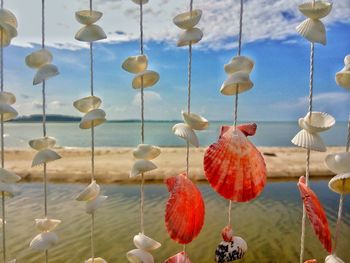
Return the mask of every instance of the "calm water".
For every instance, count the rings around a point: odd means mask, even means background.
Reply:
[[[238,204],[233,207],[233,223],[235,234],[241,236],[247,241],[249,249],[243,262],[298,262],[301,212],[301,202],[295,182],[270,182],[258,199],[248,204]],[[109,196],[105,204],[96,214],[96,255],[101,256],[111,263],[127,262],[124,253],[133,248],[132,238],[139,230],[138,209],[139,187],[135,185],[102,185],[103,193]],[[63,223],[58,227],[57,232],[60,237],[60,243],[50,251],[50,263],[75,263],[80,262],[89,257],[89,240],[90,218],[84,211],[84,204],[74,201],[74,196],[85,186],[77,184],[52,184],[49,188],[49,214],[54,218],[62,219]],[[8,247],[12,256],[16,255],[18,262],[34,263],[43,262],[43,254],[31,251],[28,247],[31,238],[37,234],[33,220],[43,214],[42,193],[42,184],[30,184],[21,184],[22,194],[8,201]],[[213,256],[216,245],[221,241],[220,232],[226,222],[226,212],[227,202],[221,198],[206,184],[199,185],[205,199],[206,207],[206,214],[205,225],[200,235],[188,247],[188,252],[193,262],[202,263],[213,262]],[[146,188],[146,233],[160,242],[164,245],[153,253],[157,262],[162,262],[165,258],[178,252],[182,247],[169,239],[164,224],[164,211],[168,193],[165,186],[161,184],[148,184]],[[329,219],[332,233],[334,234],[338,196],[328,190],[327,181],[313,181],[311,185],[323,203]],[[346,262],[350,262],[350,200],[345,198],[344,216],[338,253]],[[306,258],[316,258],[322,263],[326,254],[307,223]]]
[[[132,122],[124,123],[107,123],[96,128],[96,145],[103,147],[133,147],[139,143],[140,139],[140,124]],[[263,122],[258,124],[258,129],[257,134],[251,139],[257,146],[292,146],[290,141],[299,130],[299,128],[296,122]],[[90,146],[90,130],[80,130],[77,123],[48,123],[48,134],[55,137],[58,141],[59,145],[67,147],[86,147]],[[5,125],[6,141],[6,146],[11,147],[27,147],[29,139],[40,137],[42,133],[41,123],[8,123]],[[148,122],[145,124],[146,134],[146,143],[162,146],[183,146],[185,145],[183,140],[173,135],[171,129],[175,122]],[[346,122],[338,123],[330,130],[321,134],[327,144],[335,146],[344,145],[347,131]],[[208,130],[197,132],[200,142],[202,146],[207,146],[217,140],[220,128],[223,122],[212,122]]]

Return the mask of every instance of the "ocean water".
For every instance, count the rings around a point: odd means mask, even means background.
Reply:
[[[136,122],[109,122],[95,128],[95,139],[97,147],[133,147],[140,143],[140,124]],[[290,141],[299,130],[297,122],[260,122],[258,126],[257,134],[251,138],[254,143],[259,146],[292,146]],[[80,130],[77,123],[58,123],[50,122],[47,126],[49,135],[56,138],[59,146],[66,147],[90,147],[90,130]],[[171,128],[177,122],[145,122],[145,142],[165,147],[178,147],[185,146],[184,141],[173,134]],[[42,131],[41,123],[6,123],[5,128],[5,142],[7,147],[28,147],[28,140],[35,138],[41,137]],[[341,146],[346,144],[347,123],[341,122],[335,125],[332,129],[321,134],[324,139],[326,144],[330,146]],[[217,140],[221,125],[233,125],[228,122],[212,122],[207,130],[197,132],[201,146],[208,146]]]

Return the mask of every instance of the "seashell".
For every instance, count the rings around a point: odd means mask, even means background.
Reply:
[[[103,259],[104,258],[99,257],[97,258],[93,258],[95,259],[90,258],[87,260],[85,260],[85,263],[106,263],[108,262]]]
[[[75,36],[75,39],[79,41],[86,42],[92,42],[104,39],[108,38],[107,37],[105,33],[101,27],[97,25],[93,24],[91,25],[89,25],[85,26],[78,31]]]
[[[79,127],[82,129],[88,129],[103,124],[106,120],[106,113],[101,109],[96,109],[89,111],[81,120]]]
[[[304,130],[299,131],[291,141],[294,145],[307,149],[315,151],[324,152],[326,151],[326,147],[321,137],[316,133],[311,133],[303,129]]]
[[[334,255],[328,255],[325,260],[325,263],[345,263],[345,261],[344,261],[338,257]]]
[[[4,183],[0,182],[0,192],[4,192],[5,196],[7,196],[11,198],[18,194],[19,192],[19,190],[15,185],[11,184]]]
[[[299,121],[299,125],[304,129],[311,133],[316,133],[325,131],[333,127],[335,123],[336,122],[334,116],[333,118],[330,114],[323,112],[312,112],[311,117],[311,122],[310,119],[310,113],[307,114],[303,119]]]
[[[16,102],[16,98],[14,94],[10,92],[8,92],[2,91],[4,92],[0,92],[0,103],[8,104],[11,105],[15,103]]]
[[[92,10],[80,10],[82,11],[78,11],[75,13],[75,17],[78,22],[84,25],[90,25],[96,22],[102,17],[103,13],[98,11]]]
[[[232,241],[234,237],[232,228],[231,226],[227,226],[222,230],[221,234],[223,238],[223,240],[227,242],[231,242]]]
[[[49,249],[51,248],[58,243],[58,236],[53,232],[43,232],[34,237],[30,243],[30,248],[34,250],[40,251],[44,251]]]
[[[101,207],[104,202],[108,197],[109,196],[105,196],[101,195],[103,196],[98,196],[94,199],[87,202],[86,205],[85,211],[89,214],[93,214],[99,207]]]
[[[337,72],[336,75],[335,79],[337,84],[342,87],[346,89],[350,90],[350,68],[349,63],[348,65],[344,67],[341,71]]]
[[[182,111],[182,114],[184,122],[189,125],[192,129],[197,130],[204,130],[208,128],[209,124],[208,120],[201,116],[197,114],[193,113],[188,113],[184,111]]]
[[[149,70],[145,70],[137,74],[134,78],[132,82],[132,85],[134,89],[148,88],[154,85],[159,81],[160,77],[158,73],[154,71]]]
[[[157,166],[153,163],[151,161],[145,160],[136,160],[131,170],[130,174],[130,178],[135,177],[143,173],[151,171],[157,169]]]
[[[136,149],[133,150],[133,156],[137,159],[151,160],[154,159],[160,155],[161,151],[160,147],[154,146],[155,145],[143,144],[139,144]]]
[[[40,150],[35,156],[32,162],[32,167],[33,167],[54,161],[62,158],[59,154],[54,151],[50,149],[43,149],[45,150]]]
[[[160,243],[145,235],[141,233],[138,233],[140,234],[134,236],[133,241],[135,246],[140,249],[147,251],[155,250],[161,247],[161,245]]]
[[[178,15],[173,18],[173,20],[174,24],[180,28],[185,30],[190,29],[194,27],[198,24],[200,20],[202,15],[202,11],[199,9],[194,9],[196,10],[192,10],[192,12],[185,12]]]
[[[346,55],[348,56],[345,56],[344,61],[344,65],[350,65],[350,55]]]
[[[317,260],[315,259],[309,259],[311,260],[307,260],[303,263],[317,263]]]
[[[257,197],[262,191],[266,183],[266,167],[264,159],[262,155],[259,151],[247,138],[240,130],[232,127],[222,134],[217,142],[209,146],[204,155],[204,167],[205,175],[215,191],[225,198],[237,202],[247,202]]]
[[[6,23],[4,23],[0,21],[0,34],[2,34],[2,45],[3,47],[7,47],[10,43],[13,38],[17,36],[17,29],[11,25]]]
[[[177,42],[177,46],[179,47],[186,46],[192,44],[192,45],[198,43],[202,38],[203,37],[203,33],[200,29],[196,28],[190,28],[192,29],[188,29],[180,34]]]
[[[154,263],[154,259],[152,255],[148,252],[144,250],[138,249],[134,249],[128,252],[127,252],[126,256],[130,263]]]
[[[33,80],[33,85],[37,85],[53,77],[58,75],[59,73],[57,66],[56,66],[52,64],[46,64],[39,68]]]
[[[251,72],[253,70],[254,66],[254,61],[247,57],[243,56],[235,56],[237,57],[233,57],[231,61],[229,63],[224,65],[224,69],[227,74],[233,74],[239,71]]]
[[[131,56],[129,57],[123,62],[122,67],[125,71],[132,73],[137,74],[141,72],[146,70],[148,65],[148,59],[146,55],[139,55],[137,56]]]
[[[16,263],[16,259],[12,259],[14,260],[7,261],[7,263]]]
[[[335,176],[330,180],[328,185],[331,190],[339,194],[349,194],[350,192],[350,172],[341,174]]]
[[[309,18],[305,20],[295,29],[298,33],[309,41],[313,43],[320,43],[324,45],[326,45],[327,42],[326,37],[326,33],[324,24],[319,20],[315,19],[311,19]]]
[[[182,173],[182,174],[168,178],[165,181],[170,195],[166,206],[165,219],[165,224],[170,237],[177,242],[181,244],[189,244],[194,238],[198,236],[203,226],[204,221],[205,209],[203,198],[201,193],[197,186],[188,178],[186,173]]]
[[[21,180],[21,177],[12,172],[9,171],[3,168],[0,168],[0,181],[4,183],[9,184],[15,183]]]
[[[220,92],[224,95],[234,95],[242,93],[249,90],[253,87],[254,84],[252,83],[250,79],[249,72],[245,71],[238,71],[229,76],[227,80],[225,80],[220,89]]]
[[[62,221],[57,219],[51,219],[46,218],[42,219],[35,219],[35,223],[38,230],[42,232],[49,232],[55,229]]]
[[[237,130],[238,129],[246,136],[254,136],[256,133],[257,127],[256,123],[250,123],[246,124],[242,124],[237,126]],[[231,127],[233,126],[222,126],[220,136],[222,136],[228,131],[233,128]]]
[[[54,147],[56,143],[56,139],[53,137],[47,136],[45,137],[39,138],[31,140],[29,142],[30,147],[38,151],[40,151],[46,149],[52,148]]]
[[[342,152],[340,153],[336,153],[327,155],[325,159],[326,166],[327,166],[329,170],[336,174],[345,173],[350,172],[350,152]]]
[[[219,242],[221,243],[217,246],[215,253],[215,262],[219,262],[222,263],[227,262],[231,262],[235,260],[242,259],[244,256],[247,250],[247,244],[243,238],[234,236],[233,241],[228,242],[226,241]]]
[[[307,17],[313,19],[320,19],[327,16],[330,12],[332,9],[332,3],[331,3],[324,1],[315,1],[315,3],[314,4],[310,2],[299,5],[299,11]]]
[[[0,8],[0,22],[4,24],[8,24],[15,28],[19,27],[18,26],[18,23],[16,17],[10,10],[2,8]]]
[[[9,105],[4,103],[0,103],[0,115],[2,115],[3,119],[3,121],[8,121],[14,119],[18,116],[18,112],[11,106]]]
[[[96,182],[94,179],[83,191],[79,193],[77,197],[75,199],[78,201],[89,201],[94,199],[99,195],[100,191],[100,187]]]
[[[131,1],[138,5],[142,4],[146,4],[150,1],[148,0],[133,0]]]
[[[46,64],[50,64],[52,62],[53,58],[53,57],[50,51],[46,49],[40,49],[40,50],[33,52],[25,58],[26,65],[31,68],[39,68]]]
[[[196,147],[199,147],[199,142],[196,134],[195,133],[188,124],[183,123],[179,123],[175,125],[172,128],[173,133],[177,136],[184,139],[185,140],[190,144]]]
[[[100,98],[95,96],[89,96],[75,101],[73,104],[75,108],[79,111],[83,113],[86,113],[92,110],[97,109],[99,108],[102,102]]]
[[[183,251],[181,252],[180,252],[173,256],[165,260],[164,263],[192,263],[189,258],[187,254],[185,254],[187,253]]]

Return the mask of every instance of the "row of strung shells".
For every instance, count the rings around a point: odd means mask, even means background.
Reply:
[[[90,43],[96,41],[102,40],[107,38],[107,37],[103,29],[99,26],[95,24],[103,15],[103,13],[98,11],[92,10],[83,10],[75,12],[75,16],[76,20],[80,23],[84,25],[76,34],[75,37],[76,40],[84,42],[88,42]]]
[[[2,8],[0,8],[0,34],[2,35],[2,39],[0,41],[2,41],[2,47],[6,47],[10,45],[12,39],[17,36],[17,29],[18,25],[17,20],[14,14],[10,11],[6,9]]]
[[[106,114],[103,109],[99,109],[99,108],[102,102],[102,101],[99,97],[95,96],[89,96],[76,100],[73,104],[73,106],[80,112],[85,114],[81,120],[79,126],[82,129],[89,129],[93,127],[95,127],[102,124],[106,121]]]
[[[58,237],[56,233],[52,232],[61,222],[61,220],[56,219],[52,219],[44,218],[42,219],[35,219],[35,222],[37,229],[42,232],[36,236],[31,240],[30,244],[30,248],[37,251],[45,251],[51,248],[57,244],[58,242]]]
[[[343,69],[336,73],[336,77],[335,78],[336,82],[339,86],[344,88],[350,91],[350,54],[344,58],[344,65],[345,65]]]

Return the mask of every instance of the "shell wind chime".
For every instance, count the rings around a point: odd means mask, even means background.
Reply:
[[[29,142],[30,147],[37,151],[32,162],[32,167],[37,166],[43,166],[44,200],[44,218],[35,219],[35,223],[36,227],[41,233],[34,237],[30,243],[30,248],[37,251],[45,252],[45,262],[48,262],[48,250],[58,243],[58,237],[54,230],[61,222],[61,220],[50,218],[48,214],[48,197],[47,188],[48,184],[47,165],[50,162],[60,159],[62,157],[53,150],[56,143],[56,139],[47,135],[46,118],[46,81],[51,78],[59,74],[58,68],[52,63],[53,57],[50,51],[45,48],[45,0],[42,0],[42,40],[41,49],[33,52],[25,58],[26,65],[31,68],[36,69],[36,73],[33,80],[33,85],[42,85],[42,114],[43,118],[42,122],[43,130],[43,137],[31,140]]]
[[[16,101],[15,95],[10,92],[4,91],[4,66],[3,61],[4,47],[10,45],[12,39],[17,36],[17,20],[15,16],[11,11],[4,8],[4,2],[1,0],[0,15],[0,91],[0,114],[1,126],[0,130],[1,144],[1,157],[0,180],[0,189],[2,200],[2,217],[1,221],[2,225],[2,254],[3,262],[14,263],[17,261],[15,259],[7,262],[6,231],[6,205],[5,201],[6,197],[13,197],[18,192],[17,188],[14,184],[22,178],[5,168],[5,157],[4,126],[4,122],[11,120],[17,117],[18,113],[12,106]]]
[[[233,126],[222,126],[219,138],[217,142],[209,146],[205,153],[204,160],[204,166],[205,176],[214,190],[223,197],[229,200],[228,217],[228,224],[221,232],[223,240],[217,247],[215,253],[215,261],[220,263],[227,262],[231,262],[243,258],[247,250],[247,244],[243,238],[234,235],[233,229],[231,225],[231,218],[232,202],[247,202],[257,197],[262,191],[266,183],[266,167],[263,156],[253,144],[249,141],[248,136],[254,136],[258,125],[254,123],[237,125],[238,113],[238,95],[249,90],[253,87],[253,83],[250,79],[250,74],[254,67],[254,61],[247,57],[241,55],[243,20],[243,0],[240,0],[240,15],[238,47],[237,56],[233,57],[229,63],[223,67],[228,76],[222,85],[220,91],[223,95],[230,96],[235,96],[235,101],[234,122]]]
[[[146,235],[144,228],[144,187],[145,181],[144,174],[158,168],[152,161],[150,161],[160,156],[161,150],[159,147],[145,143],[144,116],[144,89],[154,86],[159,80],[159,74],[155,71],[148,69],[148,57],[144,54],[143,37],[143,5],[148,3],[148,0],[131,0],[139,6],[140,14],[140,55],[127,57],[122,64],[122,68],[126,71],[133,74],[132,87],[136,90],[140,91],[141,103],[141,142],[133,152],[133,156],[136,160],[133,165],[130,172],[130,178],[141,177],[140,194],[140,233],[134,236],[133,241],[136,248],[127,252],[126,256],[129,262],[134,263],[144,262],[151,263],[155,262],[153,256],[150,252],[159,248],[161,244]]]

